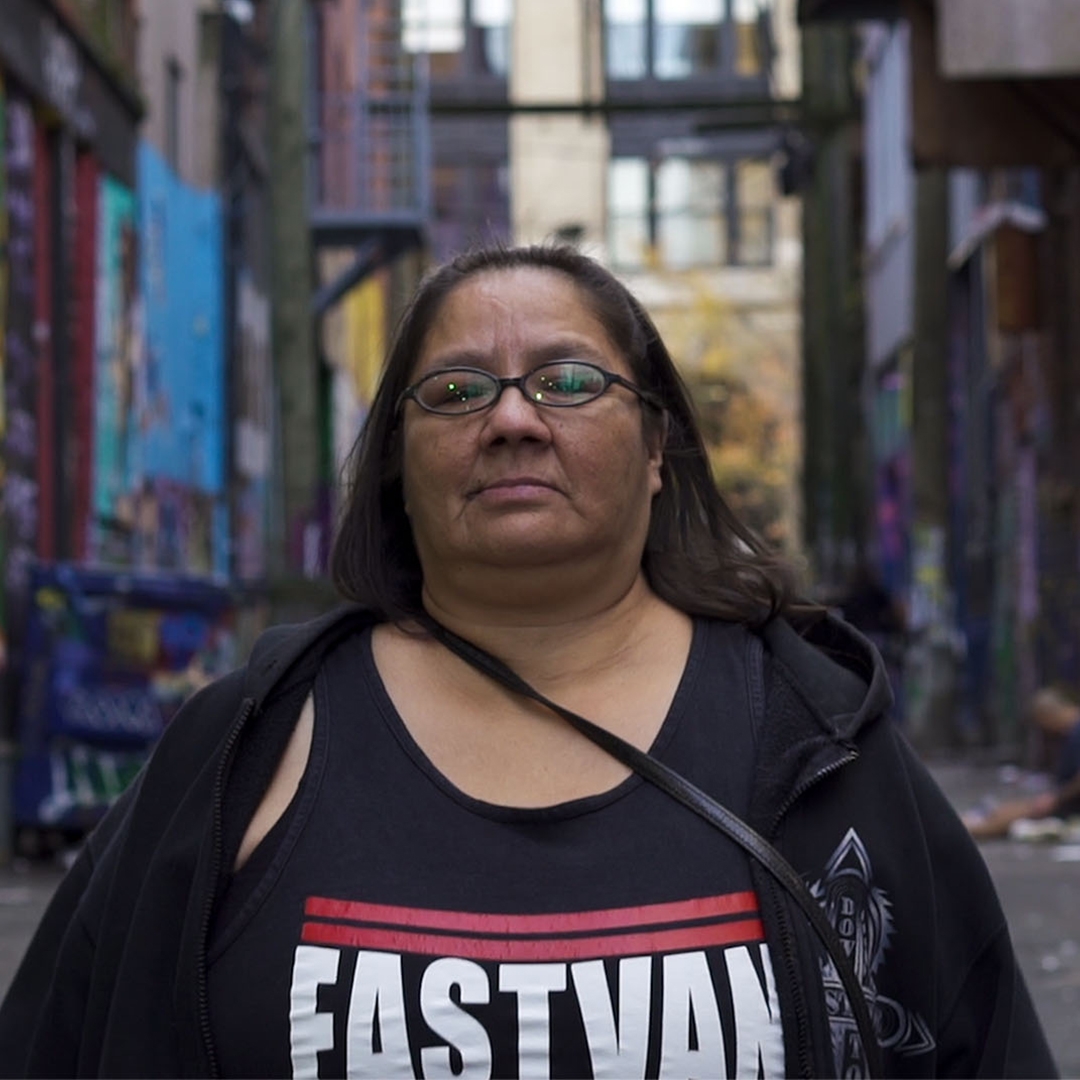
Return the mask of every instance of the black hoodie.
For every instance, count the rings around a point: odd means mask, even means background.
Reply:
[[[764,716],[748,822],[775,844],[811,886],[848,948],[872,1012],[887,1076],[1044,1077],[1057,1073],[1013,953],[1007,926],[984,863],[967,832],[888,716],[892,698],[880,659],[867,641],[843,623],[824,617],[799,632],[779,618],[765,628]],[[260,638],[247,665],[196,694],[170,724],[142,773],[92,833],[41,922],[0,1011],[0,1076],[217,1076],[206,997],[206,944],[214,906],[223,882],[226,794],[253,787],[242,749],[281,725],[282,702],[295,702],[332,645],[373,620],[362,610],[344,607],[308,624],[272,629]],[[805,917],[769,875],[754,871],[780,1001],[787,1076],[865,1076],[866,1065],[846,998]],[[284,729],[296,718],[290,706]]]

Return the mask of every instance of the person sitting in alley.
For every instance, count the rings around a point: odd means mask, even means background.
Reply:
[[[1029,719],[1049,746],[1055,749],[1056,763],[1055,787],[1049,791],[1030,796],[1004,801],[985,811],[972,811],[962,817],[975,839],[989,839],[1007,836],[1017,821],[1068,817],[1080,814],[1080,706],[1056,689],[1047,687],[1040,690],[1033,696],[1028,709]]]

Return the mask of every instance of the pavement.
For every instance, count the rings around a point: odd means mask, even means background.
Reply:
[[[1068,842],[1005,839],[980,842],[980,850],[992,876],[1009,924],[1017,956],[1062,1077],[1080,1079],[1080,860],[1080,843],[1070,837]],[[1049,779],[1008,766],[978,765],[955,761],[928,761],[931,771],[956,809],[961,812],[982,806],[988,801],[1024,797],[1045,789]]]
[[[1040,841],[1009,839],[982,842],[980,847],[1004,906],[1020,963],[1062,1076],[1080,1080],[1080,923],[1080,843],[1051,838]],[[63,872],[57,863],[19,861],[0,869],[0,996],[7,990],[25,946]],[[1031,793],[1046,785],[1046,778],[1008,766],[953,760],[929,760],[931,771],[955,807],[961,812],[984,805],[988,800],[1009,798]]]

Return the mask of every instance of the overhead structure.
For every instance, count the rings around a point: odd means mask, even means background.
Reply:
[[[420,245],[429,214],[430,184],[429,92],[426,55],[404,49],[400,5],[383,0],[359,0],[352,29],[356,36],[355,60],[347,71],[332,79],[321,68],[323,23],[313,19],[310,46],[313,56],[309,71],[320,74],[309,81],[309,191],[311,233],[316,246],[354,246],[374,241],[388,252]]]

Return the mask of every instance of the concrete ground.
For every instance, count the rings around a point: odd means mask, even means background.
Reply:
[[[997,887],[1010,924],[1019,959],[1063,1077],[1080,1078],[1080,843],[1030,842],[1008,839],[983,843],[980,847]],[[22,863],[0,868],[0,996],[6,991],[29,937],[63,872],[55,865]],[[1005,798],[1032,792],[1043,780],[1008,768],[951,761],[930,762],[932,772],[958,811],[971,809],[991,798]]]
[[[1062,1076],[1080,1079],[1080,868],[1080,836],[1076,842],[999,840],[983,841],[979,846],[995,883],[1010,926],[1016,952]],[[1009,799],[1036,793],[1045,783],[1045,779],[1009,767],[979,766],[956,762],[930,762],[932,772],[955,807],[962,812],[979,806],[988,799]]]

